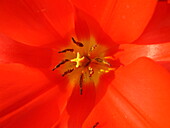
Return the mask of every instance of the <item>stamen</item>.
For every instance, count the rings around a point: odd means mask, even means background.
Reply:
[[[102,69],[98,70],[101,72],[108,73],[110,71],[115,71],[117,69],[113,68],[109,68],[106,70]]]
[[[103,58],[106,59],[115,60],[115,58],[111,56],[107,56]]]
[[[95,58],[96,61],[100,63],[106,64],[106,65],[110,66],[112,65],[108,62],[100,58]]]
[[[99,124],[99,122],[95,122],[97,123],[91,128],[96,128]]]
[[[75,41],[75,40],[72,36],[72,41],[77,45],[80,47],[81,47],[85,46],[80,42]]]
[[[109,66],[110,66],[112,65],[108,62],[104,60],[103,59],[103,63]]]
[[[93,45],[90,49],[90,53],[91,52],[97,47],[97,44]]]
[[[89,67],[88,66],[89,73],[89,77],[93,77],[91,76],[95,73],[94,72],[93,68]]]
[[[83,90],[82,86],[83,88],[83,82],[84,74],[82,73],[80,77],[80,84],[79,82],[80,86],[80,95],[82,95]]]
[[[56,68],[61,67],[59,66],[67,62],[68,61],[70,60],[66,59],[62,61],[52,69],[53,72]]]
[[[67,49],[57,52],[59,53],[63,53],[68,51],[73,52],[75,50],[73,49]]]
[[[76,62],[76,67],[77,69],[80,65],[80,63],[83,59],[84,61],[84,56],[80,58],[80,54],[81,53],[77,52],[77,57],[73,59],[69,60],[72,62]]]
[[[63,77],[67,74],[72,72],[74,69],[70,69],[68,70],[62,74]]]
[[[94,59],[98,62],[102,62],[104,61],[100,58],[96,58]]]

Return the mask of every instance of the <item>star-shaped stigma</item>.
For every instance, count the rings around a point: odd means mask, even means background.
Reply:
[[[77,69],[80,65],[80,62],[84,60],[84,56],[82,57],[80,57],[80,53],[78,51],[77,54],[76,58],[71,59],[70,61],[72,62],[76,62],[76,67]]]

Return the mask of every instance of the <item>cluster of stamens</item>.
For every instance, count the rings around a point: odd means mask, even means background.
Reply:
[[[67,66],[68,70],[64,71],[65,72],[61,75],[64,76],[76,71],[76,70],[80,69],[80,72],[76,73],[76,75],[79,75],[79,82],[78,82],[80,89],[80,93],[82,96],[83,88],[83,83],[86,82],[87,82],[99,76],[99,74],[103,73],[107,73],[110,71],[115,70],[115,68],[112,68],[111,64],[106,60],[110,59],[113,60],[115,59],[111,56],[101,56],[100,53],[102,51],[97,51],[97,54],[92,52],[96,52],[95,51],[99,45],[95,44],[88,45],[88,47],[84,48],[85,47],[83,43],[76,41],[73,37],[72,39],[73,43],[80,48],[77,49],[79,50],[76,50],[72,48],[65,49],[57,53],[67,53],[71,54],[69,57],[63,60],[57,65],[52,69],[53,71],[58,68],[62,65],[64,64],[68,64],[70,66]],[[83,48],[86,49],[85,52],[82,52]],[[100,50],[100,48],[97,49]]]

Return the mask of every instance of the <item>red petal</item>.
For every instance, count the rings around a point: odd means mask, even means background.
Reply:
[[[155,0],[135,0],[131,1],[127,0],[112,1],[114,0],[100,1],[95,0],[91,1],[84,1],[72,0],[78,8],[80,8],[88,14],[96,19],[100,24],[105,31],[105,32],[111,36],[114,41],[119,42],[131,42],[137,39],[141,34],[145,28],[149,21],[152,15],[156,5],[157,1]]]
[[[110,127],[121,128],[128,128],[126,127],[135,128],[139,128],[152,127],[156,128],[159,127],[166,128],[170,127],[170,118],[169,120],[170,113],[169,109],[170,107],[170,103],[169,99],[170,95],[170,74],[164,69],[160,66],[149,59],[145,58],[142,58],[137,60],[131,64],[118,70],[116,74],[116,78],[107,91],[106,94],[90,115],[84,124],[84,128],[88,127],[92,127],[96,122],[99,122],[99,128],[106,128]]]
[[[33,99],[37,96],[41,94],[44,90],[45,89],[50,88],[49,82],[45,75],[39,71],[38,71],[35,69],[24,66],[20,64],[1,64],[0,67],[1,77],[0,82],[1,90],[0,94],[1,99],[0,110],[1,110],[0,115],[2,118],[3,119],[5,119],[8,114],[9,114]]]
[[[56,30],[60,35],[64,36],[69,33],[71,32],[74,27],[74,23],[73,8],[69,1],[67,0],[37,0],[33,0],[36,4],[41,10],[39,11],[43,11],[43,13],[46,19]],[[32,3],[31,1],[30,3]]]
[[[76,9],[75,25],[75,33],[79,41],[80,40],[89,40],[90,38],[90,29],[87,22],[85,17],[84,17],[82,12],[78,9]]]
[[[82,1],[76,0],[71,0],[76,6],[77,7],[80,9],[81,9],[91,16],[99,22],[101,22],[102,23],[104,19],[103,17],[106,16],[107,12],[111,11],[111,10],[114,6],[117,0],[107,0],[103,1],[93,0],[80,0]]]
[[[27,65],[36,67],[41,68],[49,67],[51,63],[52,55],[52,50],[48,48],[37,47],[25,45],[26,44],[19,43],[10,39],[3,35],[0,35],[0,62],[7,63],[12,62],[25,64]],[[58,57],[54,59],[56,60],[60,57]]]
[[[78,86],[75,87],[71,96],[68,101],[66,108],[61,118],[61,120],[57,126],[58,126],[58,128],[68,127],[69,128],[78,128],[82,126],[82,124],[94,106],[95,102],[95,89],[94,85],[85,85],[83,88],[83,93],[84,94],[80,95],[80,91]]]
[[[121,63],[125,64],[126,65],[132,62],[136,59],[140,57],[145,56],[153,59],[162,64],[168,69],[170,69],[169,65],[168,67],[170,60],[170,43],[164,43],[162,44],[143,45],[129,44],[120,45],[121,52],[117,53],[117,57],[120,59]]]
[[[49,81],[48,80],[44,75],[43,73],[35,69],[24,66],[20,64],[2,64],[0,65],[1,75],[0,83],[1,89],[1,97],[3,102],[1,102],[1,109],[3,113],[1,113],[1,116],[5,114],[6,114],[19,106],[20,106],[24,103],[18,101],[25,99],[24,102],[29,99],[29,100],[33,98],[32,96],[27,96],[29,95],[33,95],[44,88],[46,88],[47,85]],[[13,105],[13,107],[10,106]],[[17,105],[14,105],[15,104]]]
[[[37,4],[32,0],[17,1],[5,0],[4,0],[0,2],[0,16],[1,14],[0,23],[0,28],[1,28],[0,32],[1,32],[20,42],[31,45],[37,45],[37,46],[56,42],[56,41],[61,39],[60,34],[61,34],[63,34],[63,30],[61,27],[57,29],[57,33],[56,31],[53,27],[50,20],[51,16],[48,20],[48,14],[51,10],[49,12],[49,8],[53,3],[56,7],[62,7],[57,0],[54,4],[54,0],[49,2],[49,4],[47,4],[48,8],[43,6],[39,6],[41,5],[41,3]],[[58,12],[56,15],[56,18],[60,19],[63,14],[61,10],[59,11],[57,9],[54,13],[57,11],[60,12],[60,16]],[[66,24],[70,24],[70,20],[66,22],[68,23]],[[60,2],[64,6],[65,1],[64,3]],[[58,23],[56,20],[56,24]],[[62,32],[60,33],[60,29]],[[43,5],[47,3],[42,4]],[[47,14],[45,13],[48,12]]]
[[[138,40],[133,43],[146,44],[151,44],[156,43],[169,42],[170,40],[170,12],[169,14],[170,10],[170,3],[169,5],[166,1],[164,2],[161,1],[160,3],[159,1],[155,12],[150,22],[144,32]]]
[[[85,43],[89,43],[88,42],[90,38],[94,38],[96,42],[96,43],[101,44],[110,48],[112,53],[116,52],[118,48],[118,44],[117,44],[114,42],[112,40],[103,30],[99,24],[96,20],[85,12],[77,8],[76,8],[75,25],[75,32],[79,40],[81,40],[88,41]]]
[[[1,64],[0,67],[1,76],[0,83],[0,89],[1,87],[0,94],[1,99],[0,106],[0,115],[1,119],[0,122],[0,127],[5,127],[7,128],[16,127],[16,128],[21,127],[27,128],[34,127],[51,127],[58,119],[60,113],[59,113],[63,108],[65,105],[69,95],[70,95],[71,90],[70,89],[66,89],[63,85],[62,86],[54,85],[55,83],[50,82],[46,76],[41,72],[35,69],[24,66],[20,64]],[[55,80],[59,83],[61,78],[57,76],[57,80],[55,77]],[[62,81],[62,84],[67,85],[66,84],[66,83]]]
[[[44,128],[51,127],[59,117],[59,113],[58,102],[56,102],[58,99],[58,95],[56,95],[56,90],[58,89],[54,89],[36,98],[30,102],[26,104],[20,108],[11,113],[4,117],[2,117],[1,123],[0,127],[10,128],[14,127],[19,128],[23,128],[21,127],[28,128]]]
[[[152,16],[154,10],[156,5],[157,0],[131,0],[133,1],[125,0],[122,0],[118,1],[112,14],[109,16],[109,20],[105,22],[106,26],[104,26],[106,32],[111,36],[113,40],[117,42],[124,43],[131,42],[135,40],[141,35],[149,21]]]

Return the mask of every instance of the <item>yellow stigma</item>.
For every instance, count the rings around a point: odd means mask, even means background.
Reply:
[[[69,60],[72,62],[76,62],[76,67],[77,69],[80,65],[80,63],[83,59],[84,61],[84,56],[82,57],[80,57],[80,53],[78,51],[77,54],[76,58]]]

